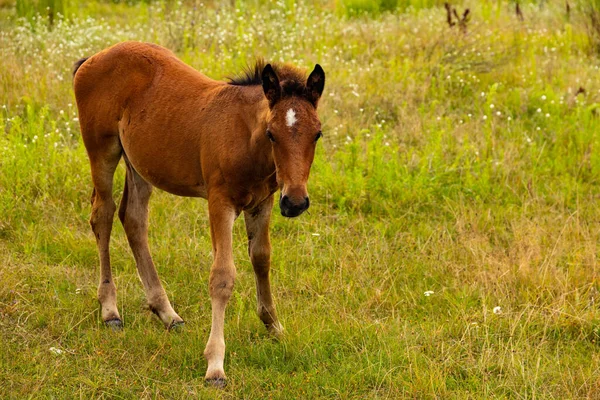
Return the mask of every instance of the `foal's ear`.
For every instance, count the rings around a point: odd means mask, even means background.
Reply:
[[[314,69],[308,77],[306,86],[307,88],[307,97],[316,107],[324,89],[325,81],[325,74],[322,68],[319,64],[316,64]]]
[[[262,84],[265,95],[269,102],[269,106],[272,107],[280,99],[282,90],[281,89],[280,83],[276,73],[270,64],[267,64],[264,68],[262,74]]]

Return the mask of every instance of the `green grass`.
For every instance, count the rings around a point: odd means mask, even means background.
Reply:
[[[206,2],[205,6],[167,2],[69,3],[70,17],[18,19],[15,3],[0,8],[0,398],[445,398],[600,398],[600,135],[600,64],[585,8],[574,3],[569,17],[562,1],[523,3],[524,23],[515,18],[513,2],[460,2],[458,8],[471,7],[472,16],[466,35],[446,25],[444,8],[431,2],[396,2],[397,10],[357,14],[345,11],[349,2],[253,2]],[[207,282],[211,261],[206,202],[155,192],[151,201],[150,240],[155,262],[176,310],[188,322],[181,332],[169,333],[148,309],[122,227],[115,221],[111,252],[125,330],[119,334],[103,328],[95,295],[98,275],[96,248],[89,225],[91,183],[87,158],[80,138],[70,76],[71,63],[118,41],[130,39],[152,41],[173,49],[186,62],[217,80],[226,77],[257,56],[311,68],[318,61],[326,71],[327,83],[320,111],[324,135],[318,149],[309,184],[311,213],[290,221],[274,213],[272,228],[274,295],[286,335],[281,342],[271,340],[255,314],[255,288],[241,220],[234,227],[237,284],[226,315],[226,369],[230,384],[222,392],[204,386],[205,363],[202,353],[211,326]],[[116,175],[115,200],[123,189],[124,167]]]

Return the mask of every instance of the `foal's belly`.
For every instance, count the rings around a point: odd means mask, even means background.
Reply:
[[[120,139],[127,159],[139,174],[148,182],[162,190],[180,196],[208,198],[205,182],[203,181],[198,147],[192,141],[172,136],[167,133],[161,134],[152,134],[151,130],[139,131],[125,128],[120,130]]]

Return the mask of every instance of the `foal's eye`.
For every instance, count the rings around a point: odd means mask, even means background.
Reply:
[[[275,141],[275,139],[272,134],[268,129],[266,132],[266,134],[270,141],[274,143]]]
[[[317,142],[322,136],[322,132],[320,131],[316,134],[315,138],[315,142]]]

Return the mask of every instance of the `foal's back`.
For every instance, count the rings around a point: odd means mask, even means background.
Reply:
[[[202,173],[200,152],[203,147],[203,132],[209,132],[214,123],[213,101],[220,93],[225,83],[212,80],[182,62],[170,51],[157,45],[135,42],[124,42],[100,52],[86,60],[75,73],[74,89],[79,111],[83,139],[91,159],[96,149],[102,149],[103,157],[107,148],[121,148],[128,160],[148,182],[167,191],[181,195],[206,197]],[[106,145],[111,137],[115,145]]]
[[[106,49],[90,57],[75,71],[74,82],[74,91],[79,105],[93,104],[99,116],[108,116],[120,119],[123,107],[142,100],[157,85],[172,85],[170,89],[189,91],[199,85],[209,87],[218,84],[182,62],[170,51],[157,45],[138,42],[123,42]]]

